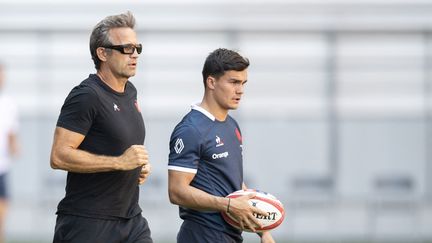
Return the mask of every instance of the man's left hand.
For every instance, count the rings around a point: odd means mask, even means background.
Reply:
[[[266,232],[262,232],[261,239],[261,243],[275,243],[275,241],[269,231],[264,231]]]
[[[150,175],[151,171],[151,164],[149,163],[144,165],[143,164],[140,174],[139,179],[139,183],[140,185],[144,183],[149,175]]]

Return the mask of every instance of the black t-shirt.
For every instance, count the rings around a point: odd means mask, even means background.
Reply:
[[[62,107],[57,126],[85,135],[85,138],[78,148],[96,155],[119,156],[133,144],[143,145],[145,136],[145,127],[139,106],[137,102],[137,90],[128,80],[124,93],[118,93],[105,84],[97,75],[92,74],[72,90],[66,99]],[[94,173],[80,173],[68,172],[65,198],[59,203],[57,213],[107,219],[124,218],[130,218],[141,213],[141,209],[138,204],[139,193],[138,180],[141,167],[128,171],[117,171]]]

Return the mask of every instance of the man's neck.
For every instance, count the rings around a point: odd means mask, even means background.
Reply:
[[[121,93],[123,93],[125,88],[125,85],[127,81],[127,78],[118,78],[111,72],[107,70],[100,69],[96,73],[102,81],[115,91]]]
[[[212,102],[205,98],[204,98],[199,106],[205,109],[206,110],[215,117],[216,120],[221,121],[225,121],[227,116],[228,116],[228,110],[224,109],[223,109],[215,102],[214,101]]]

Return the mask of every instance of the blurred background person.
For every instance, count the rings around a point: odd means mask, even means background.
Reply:
[[[8,197],[8,186],[6,178],[7,176],[12,158],[18,154],[18,144],[17,140],[18,122],[18,115],[16,103],[14,101],[11,97],[4,94],[3,90],[5,83],[5,73],[3,64],[0,63],[0,106],[2,109],[2,113],[0,117],[0,243],[5,242],[4,237],[5,219],[6,217]]]

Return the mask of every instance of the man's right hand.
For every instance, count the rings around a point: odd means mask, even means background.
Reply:
[[[131,170],[143,165],[145,165],[149,163],[148,158],[148,153],[144,145],[133,145],[127,149],[120,157],[119,155],[119,164],[120,170]]]
[[[237,219],[242,229],[248,228],[254,231],[256,227],[261,227],[259,221],[255,218],[254,214],[268,215],[266,214],[268,213],[249,204],[248,200],[256,196],[255,192],[250,194],[246,195],[235,198],[232,198],[230,202],[229,213]]]

